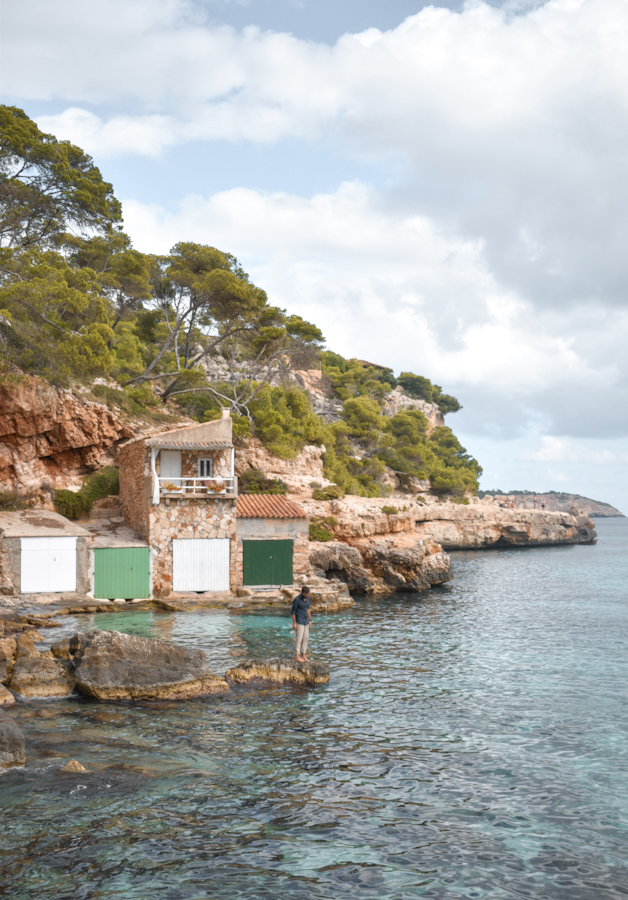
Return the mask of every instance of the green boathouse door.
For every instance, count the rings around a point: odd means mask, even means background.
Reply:
[[[144,599],[150,597],[150,548],[136,548],[118,548],[94,549],[94,595],[95,599]]]
[[[293,540],[243,540],[243,584],[247,586],[293,584]]]

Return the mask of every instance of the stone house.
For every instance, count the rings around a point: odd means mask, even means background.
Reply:
[[[56,513],[46,510],[26,510],[0,513],[0,594],[77,592],[87,594],[91,591],[92,562],[88,530]]]
[[[278,586],[292,584],[298,576],[306,577],[309,572],[309,520],[307,515],[296,503],[278,495],[240,495],[237,500],[236,543],[236,570],[238,583],[245,586],[260,587]]]
[[[238,584],[236,538],[237,478],[234,473],[234,453],[231,418],[227,409],[223,409],[221,419],[203,424],[179,428],[153,436],[141,436],[124,444],[120,449],[120,503],[123,515],[128,525],[150,545],[152,560],[152,592],[157,596],[166,596],[173,592],[200,592],[233,590]]]

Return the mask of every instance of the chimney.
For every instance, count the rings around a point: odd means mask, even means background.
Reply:
[[[224,421],[224,419],[229,419],[231,418],[230,413],[230,408],[224,406],[221,410],[221,417]]]

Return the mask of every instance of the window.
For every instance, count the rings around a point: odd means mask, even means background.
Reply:
[[[198,463],[198,472],[199,478],[209,478],[213,477],[213,458],[199,458]]]

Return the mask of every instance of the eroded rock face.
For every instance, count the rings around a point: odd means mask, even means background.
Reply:
[[[0,769],[23,765],[25,761],[25,740],[21,731],[9,716],[0,709]]]
[[[314,572],[317,576],[333,580],[338,579],[344,582],[350,590],[360,593],[380,594],[395,591],[422,591],[452,579],[450,559],[440,546],[431,542],[427,545],[415,541],[410,547],[400,547],[395,540],[381,540],[357,542],[352,546],[339,542],[331,542],[311,545],[310,561]]]
[[[295,660],[280,658],[272,658],[268,659],[250,659],[228,670],[225,676],[227,680],[237,683],[243,683],[253,680],[259,680],[283,683],[306,684],[311,685],[328,683],[330,675],[328,667],[324,664],[319,662],[300,663]]]
[[[16,385],[0,387],[0,484],[23,490],[37,489],[42,483],[50,483],[59,488],[77,484],[81,475],[90,470],[112,462],[111,452],[118,442],[134,435],[132,428],[105,405],[83,399],[71,391],[59,389],[35,378],[28,378]]]
[[[332,580],[337,580],[346,584],[349,590],[360,592],[366,592],[370,590],[371,582],[369,573],[363,564],[363,559],[360,551],[341,542],[335,542],[319,543],[311,542],[310,561],[315,576]]]
[[[76,686],[81,693],[103,700],[157,699],[189,699],[227,690],[228,686],[224,680],[210,671],[203,652],[168,643],[115,632],[94,632],[76,634],[71,640],[69,650],[75,664],[74,678]]]
[[[58,660],[38,655],[35,657],[20,657],[16,662],[9,685],[10,690],[28,699],[53,698],[63,698],[71,695],[74,691],[74,684],[71,674],[71,669],[63,666]]]

